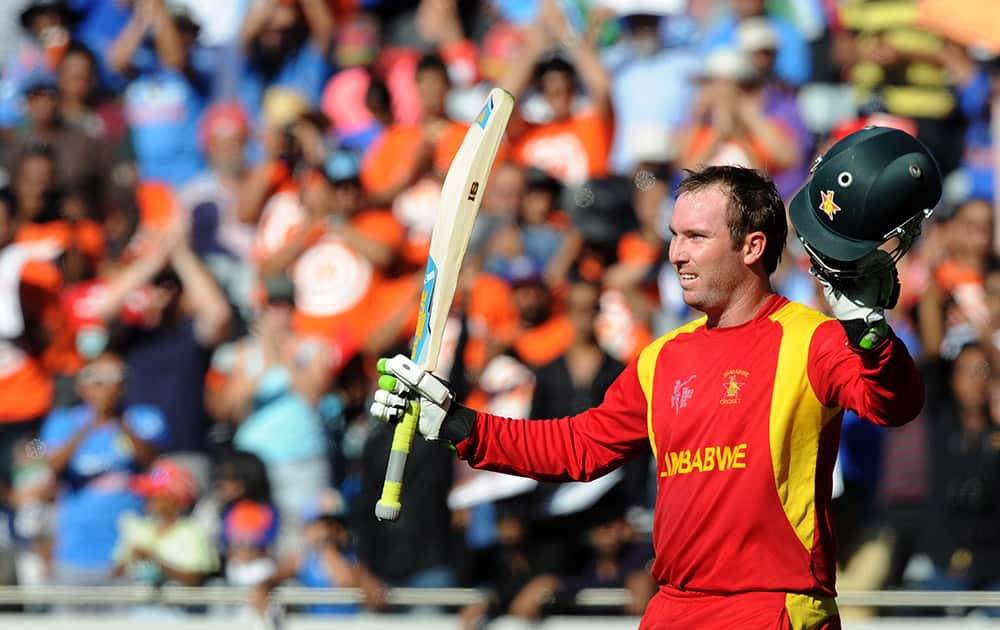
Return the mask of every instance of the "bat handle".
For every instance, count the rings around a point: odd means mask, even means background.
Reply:
[[[380,520],[396,521],[399,517],[402,509],[400,499],[406,462],[410,452],[420,413],[420,403],[412,400],[408,406],[408,410],[395,428],[381,497],[375,507],[375,515]]]

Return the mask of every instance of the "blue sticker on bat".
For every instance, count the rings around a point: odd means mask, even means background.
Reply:
[[[488,99],[481,111],[475,119],[475,123],[479,125],[484,130],[489,119],[493,109],[493,105],[492,98],[488,98]]]
[[[430,312],[437,275],[437,267],[432,257],[428,257],[427,266],[421,296],[417,323],[411,356],[412,360],[418,364],[423,364],[429,351],[430,325]]]

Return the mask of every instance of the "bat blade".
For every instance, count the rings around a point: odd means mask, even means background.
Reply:
[[[514,100],[510,94],[498,87],[491,91],[487,100],[479,114],[471,125],[449,169],[443,185],[432,235],[411,359],[426,370],[431,371],[436,367],[444,328],[456,289],[461,265],[467,248],[475,220],[499,145],[513,110]]]
[[[498,88],[491,91],[481,111],[471,125],[448,171],[442,189],[431,240],[411,358],[423,369],[431,372],[436,367],[445,325],[456,289],[461,265],[492,166],[502,137],[513,111],[514,99],[508,92]],[[405,467],[419,419],[419,403],[412,400],[402,420],[395,427],[381,498],[374,508],[377,519],[394,521],[399,518],[402,508],[401,497]]]

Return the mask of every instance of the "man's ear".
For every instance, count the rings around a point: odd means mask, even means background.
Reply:
[[[764,233],[760,231],[748,233],[744,239],[743,250],[744,264],[751,266],[762,259],[764,254],[767,239]]]

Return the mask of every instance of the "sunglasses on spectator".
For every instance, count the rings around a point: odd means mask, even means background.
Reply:
[[[108,385],[122,383],[125,378],[125,371],[120,368],[106,366],[92,365],[81,369],[78,375],[79,382],[86,384]]]

